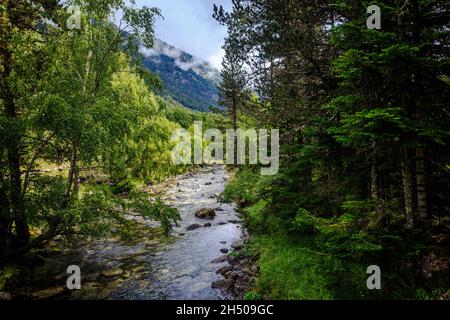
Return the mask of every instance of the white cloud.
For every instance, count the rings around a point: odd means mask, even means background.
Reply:
[[[208,57],[208,62],[217,69],[220,70],[222,69],[222,61],[225,54],[224,48],[223,50],[222,48],[214,54]]]
[[[230,10],[232,6],[231,0],[137,0],[138,6],[155,6],[161,9],[164,19],[158,19],[155,26],[156,36],[168,43],[189,53],[204,60],[209,60],[208,57],[215,54],[223,44],[227,33],[227,28],[221,25],[212,17],[213,13],[213,4],[224,5],[227,10]],[[220,67],[220,63],[214,65]]]
[[[165,55],[173,58],[176,65],[184,71],[192,70],[196,73],[211,80],[216,81],[220,78],[220,74],[216,69],[220,70],[222,58],[225,53],[222,49],[208,59],[208,61],[204,61],[194,56],[187,57],[183,51],[172,46],[166,43],[160,39],[156,38],[153,47],[149,49],[142,45],[140,47],[141,52],[146,56],[150,58],[157,63],[161,63],[160,55]]]

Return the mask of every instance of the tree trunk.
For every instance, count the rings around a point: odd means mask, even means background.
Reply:
[[[425,149],[421,141],[418,141],[418,146],[415,151],[416,181],[418,218],[423,229],[426,233],[429,229],[428,196],[427,198],[426,156]],[[430,243],[426,243],[426,247],[422,249],[419,255],[419,261],[421,277],[421,281],[425,281],[433,277],[430,266],[430,248],[429,250]],[[416,120],[420,122],[425,117],[425,113],[421,99],[417,97],[416,104]]]
[[[373,145],[373,149],[371,159],[371,195],[373,200],[378,201],[380,197],[379,186],[378,181],[379,183],[378,168],[378,161],[376,153],[376,146],[374,141]]]
[[[73,143],[71,160],[70,167],[67,182],[64,207],[68,207],[68,206],[70,202],[70,198],[72,194],[72,187],[75,173],[76,169],[77,155],[77,148],[75,144],[74,145]]]
[[[79,191],[79,181],[80,183],[79,175],[80,171],[78,166],[75,166],[74,179],[74,184],[73,193],[77,198]]]
[[[428,204],[427,200],[426,177],[425,152],[423,147],[416,148],[416,176],[417,198],[417,202],[418,208],[419,218],[422,222],[426,222],[428,219]]]
[[[10,233],[10,213],[9,202],[5,191],[3,187],[1,187],[4,183],[2,173],[0,173],[0,202],[2,204],[0,208],[0,252],[6,252],[10,247],[11,234]]]
[[[13,95],[9,87],[8,81],[11,73],[12,55],[9,49],[5,48],[2,48],[3,70],[1,85],[2,98],[4,107],[4,113],[13,127],[14,133],[7,146],[8,167],[9,171],[10,197],[12,214],[15,224],[16,233],[18,241],[22,245],[28,242],[30,237],[29,230],[26,220],[25,211],[22,194],[21,165],[20,149],[21,139],[21,134],[18,127],[18,119]]]
[[[237,128],[237,100],[238,100],[236,96],[236,92],[233,91],[232,106],[232,118],[233,128],[236,132]]]
[[[401,153],[401,163],[402,177],[403,187],[404,203],[406,223],[407,228],[413,228],[414,224],[414,220],[413,189],[413,177],[411,167],[411,163],[409,151],[407,148],[402,148]]]
[[[419,218],[424,224],[428,219],[428,201],[426,185],[426,167],[425,150],[419,141],[419,145],[416,149],[416,178],[417,198],[417,202],[418,208]],[[416,119],[419,121],[424,118],[424,111],[422,101],[419,99],[417,99],[416,104]]]

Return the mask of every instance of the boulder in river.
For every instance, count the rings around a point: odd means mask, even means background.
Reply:
[[[193,224],[187,227],[186,230],[188,231],[192,231],[198,229],[202,227],[201,225],[196,223],[197,224]]]
[[[103,276],[108,278],[122,275],[123,274],[123,270],[119,268],[114,269],[106,270],[101,273]]]
[[[212,227],[212,224],[211,223],[208,223],[204,224],[204,226],[205,228]]]
[[[240,250],[244,247],[245,243],[245,241],[243,240],[240,240],[233,242],[231,246],[232,248],[236,250]]]
[[[211,261],[211,263],[216,264],[226,262],[228,260],[228,256],[227,255],[223,255],[223,256],[217,258]]]
[[[64,287],[60,286],[56,286],[58,287],[53,287],[41,290],[38,291],[33,293],[32,296],[35,299],[46,299],[51,298],[60,294],[64,292],[65,291]]]
[[[212,283],[212,288],[217,289],[222,289],[227,290],[232,286],[233,282],[231,279],[220,279],[222,280],[218,280]]]
[[[215,210],[211,208],[203,208],[199,210],[195,213],[195,215],[197,218],[206,219],[214,219],[216,215]]]
[[[225,266],[223,267],[216,271],[218,272],[215,273],[219,274],[224,275],[228,272],[233,270],[232,266]]]
[[[226,254],[230,251],[226,248],[222,248],[221,250],[220,248],[220,252]]]

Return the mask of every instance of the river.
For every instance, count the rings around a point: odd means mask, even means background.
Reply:
[[[159,196],[165,203],[178,209],[181,216],[181,223],[173,228],[172,236],[168,238],[162,235],[154,222],[136,218],[139,226],[134,230],[133,243],[125,242],[116,237],[105,240],[92,241],[74,250],[66,249],[47,258],[45,264],[35,269],[30,281],[31,285],[23,289],[25,294],[30,294],[35,299],[99,299],[144,300],[151,299],[191,300],[204,299],[208,300],[229,299],[234,298],[221,290],[212,288],[212,282],[224,278],[215,272],[229,262],[212,263],[213,260],[231,251],[231,244],[244,237],[244,231],[238,217],[234,205],[218,203],[217,197],[224,189],[229,176],[224,167],[220,166],[209,167],[168,180],[160,185],[149,187],[148,194],[154,197]],[[81,267],[81,290],[70,291],[64,286],[68,275],[64,272],[70,263]],[[202,208],[212,208],[216,210],[216,217],[212,220],[205,220],[195,217],[195,212]],[[196,224],[198,228],[190,231],[188,227]]]

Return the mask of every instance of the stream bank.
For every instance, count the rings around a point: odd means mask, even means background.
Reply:
[[[258,271],[249,259],[237,253],[245,246],[246,232],[234,205],[218,203],[217,197],[223,191],[229,178],[228,173],[223,166],[212,166],[170,179],[161,184],[150,186],[146,190],[150,198],[160,197],[166,204],[179,209],[181,220],[178,226],[174,226],[171,238],[164,236],[157,223],[140,217],[130,216],[136,223],[133,232],[133,242],[124,242],[119,237],[80,243],[73,249],[57,244],[49,252],[40,266],[36,266],[31,274],[27,276],[26,285],[13,292],[12,299],[87,299],[92,300],[107,299],[130,300],[193,300],[242,299],[252,278]],[[69,265],[78,265],[81,270],[81,290],[67,290],[66,285],[67,276],[66,270]],[[210,216],[201,216],[201,210],[210,212]]]

